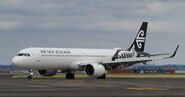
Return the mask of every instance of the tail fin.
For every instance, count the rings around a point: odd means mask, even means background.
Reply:
[[[148,23],[147,22],[143,22],[139,31],[133,43],[128,50],[131,50],[132,49],[136,51],[137,52],[144,52],[145,44],[147,29],[147,25]]]

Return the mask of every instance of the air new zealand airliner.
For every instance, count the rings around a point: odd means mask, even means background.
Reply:
[[[61,70],[66,73],[66,79],[75,79],[75,74],[74,76],[75,71],[84,71],[86,75],[96,77],[99,79],[105,79],[106,77],[106,72],[107,70],[111,70],[117,68],[118,66],[127,67],[137,63],[145,63],[145,64],[150,61],[155,60],[172,58],[175,56],[179,46],[179,44],[176,49],[173,53],[151,54],[144,51],[146,38],[147,30],[147,22],[143,22],[135,38],[135,39],[129,48],[125,50],[120,48],[120,49],[98,49],[76,48],[33,48],[33,47],[20,50],[16,56],[12,59],[12,65],[25,69],[27,69],[30,71],[30,75],[28,75],[28,79],[32,79],[32,74],[33,76],[32,70],[38,70],[39,74],[43,76],[54,76],[57,72],[57,70]]]

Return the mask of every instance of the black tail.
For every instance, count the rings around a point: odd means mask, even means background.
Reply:
[[[147,22],[143,22],[141,27],[133,43],[128,50],[131,50],[132,49],[136,51],[137,52],[144,52],[145,44],[147,29],[147,25],[148,23]]]

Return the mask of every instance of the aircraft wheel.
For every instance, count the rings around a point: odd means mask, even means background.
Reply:
[[[26,78],[28,79],[32,79],[32,75],[30,75]]]
[[[74,79],[74,74],[72,73],[67,73],[66,75],[66,79]]]
[[[99,77],[96,78],[98,79],[106,79],[106,74],[103,75]]]

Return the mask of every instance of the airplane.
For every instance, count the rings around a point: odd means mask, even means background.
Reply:
[[[32,70],[38,70],[39,74],[42,76],[54,76],[57,72],[57,70],[61,70],[62,72],[66,73],[65,77],[67,78],[65,79],[75,79],[75,74],[74,76],[75,71],[84,71],[86,75],[90,76],[91,77],[97,77],[97,79],[106,79],[107,70],[110,70],[115,69],[120,66],[125,67],[127,67],[133,65],[137,63],[143,63],[145,64],[150,61],[155,60],[166,59],[173,58],[176,54],[179,47],[179,44],[173,53],[151,54],[144,51],[146,38],[148,22],[143,22],[136,36],[134,41],[129,48],[125,50],[120,48],[110,49],[98,49],[76,48],[40,48],[36,47],[26,48],[19,51],[17,55],[13,57],[11,64],[15,66],[20,68],[27,69],[30,73],[27,78],[31,80],[33,74]]]

